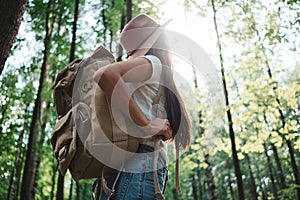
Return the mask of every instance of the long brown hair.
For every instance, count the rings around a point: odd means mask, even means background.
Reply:
[[[172,134],[173,140],[175,137],[175,144],[178,149],[186,150],[189,148],[191,141],[191,126],[189,118],[185,106],[176,86],[173,77],[173,65],[171,55],[168,49],[167,39],[164,33],[157,40],[153,47],[146,53],[149,55],[154,55],[158,57],[162,63],[163,67],[162,76],[163,76],[162,81],[164,88],[164,92],[166,103],[165,108],[166,106],[167,117],[170,123],[172,130]]]

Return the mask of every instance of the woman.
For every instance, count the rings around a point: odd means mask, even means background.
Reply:
[[[116,185],[114,184],[114,178],[108,180],[107,186],[112,187],[113,183],[115,187],[114,195],[115,199],[162,199],[167,179],[167,171],[166,167],[168,160],[166,150],[166,143],[175,141],[177,159],[179,149],[185,150],[189,148],[191,137],[191,129],[189,119],[182,101],[175,85],[172,72],[172,62],[167,49],[166,37],[162,31],[162,27],[147,15],[141,14],[131,20],[125,27],[120,36],[120,42],[130,57],[127,61],[119,62],[108,65],[105,69],[98,70],[94,75],[94,79],[99,85],[108,98],[116,97],[112,93],[117,92],[117,98],[111,99],[112,103],[116,106],[131,119],[140,128],[141,132],[137,134],[131,133],[140,138],[140,145],[136,156],[135,156],[126,163]],[[155,161],[155,152],[159,146],[159,153],[157,165],[153,164]],[[107,195],[102,191],[101,199],[108,199]],[[157,102],[158,108],[152,105]],[[124,106],[124,102],[128,102],[128,106]],[[177,187],[179,190],[179,183],[177,182]],[[158,95],[161,91],[162,95]],[[178,180],[178,173],[176,179]]]

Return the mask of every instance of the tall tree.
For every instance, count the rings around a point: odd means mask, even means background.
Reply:
[[[101,3],[101,19],[103,27],[102,32],[101,30],[102,34],[101,34],[103,37],[103,42],[104,46],[106,46],[107,40],[107,27],[108,29],[107,22],[108,24],[106,16],[107,9],[107,5],[105,0],[102,0]]]
[[[122,60],[123,50],[123,49],[120,43],[118,43],[117,55],[117,59],[115,60],[120,61]],[[120,30],[124,30],[123,29],[125,25],[125,15],[123,10],[121,16],[121,17],[120,21],[121,20],[120,26]]]
[[[34,194],[33,189],[34,191],[34,165],[35,167],[34,158],[34,144],[37,138],[36,132],[37,122],[40,116],[40,113],[42,98],[41,96],[46,73],[47,62],[48,62],[50,46],[52,33],[52,26],[50,20],[51,7],[53,4],[52,0],[49,0],[47,6],[46,14],[45,19],[45,28],[44,45],[43,58],[40,75],[38,91],[37,92],[34,107],[33,113],[30,125],[30,129],[27,147],[26,154],[25,166],[24,166],[22,183],[21,192],[21,200],[32,199]]]
[[[245,156],[247,163],[250,176],[250,199],[255,200],[259,199],[258,198],[257,192],[256,191],[256,187],[253,171],[251,167],[251,165],[250,158],[248,154],[245,155]]]
[[[192,192],[194,200],[197,200],[198,198],[197,185],[195,175],[197,174],[193,174],[192,173],[191,178]]]
[[[271,180],[271,184],[273,192],[274,198],[276,200],[278,199],[278,194],[277,189],[275,183],[274,175],[272,167],[272,162],[271,164],[270,155],[269,157],[267,150],[268,152],[266,144],[264,144],[264,149],[265,155],[267,159],[268,166],[269,176]]]
[[[132,0],[126,0],[126,22],[128,23],[132,18]]]
[[[237,151],[235,141],[235,135],[233,127],[233,123],[228,94],[227,86],[226,84],[225,71],[222,53],[222,48],[221,46],[219,33],[216,18],[217,11],[216,7],[215,2],[214,0],[211,0],[211,3],[214,15],[214,21],[215,29],[217,37],[217,43],[219,51],[219,55],[221,67],[222,79],[225,97],[225,102],[227,109],[226,113],[227,113],[229,132],[231,144],[232,155],[235,171],[237,182],[239,197],[240,200],[241,200],[245,199],[243,183],[241,170],[240,167],[239,160],[237,155]]]
[[[4,65],[8,57],[12,47],[17,35],[22,19],[23,14],[24,14],[27,3],[28,0],[3,0],[5,1],[1,1],[0,16],[1,21],[0,32],[0,74],[1,76],[4,66]]]
[[[281,163],[278,153],[277,148],[273,143],[271,143],[272,151],[273,151],[276,164],[278,172],[277,174],[278,174],[280,182],[280,188],[283,189],[287,187],[285,181],[284,175]]]
[[[12,177],[13,183],[9,186],[12,187],[12,198],[13,200],[17,200],[18,198],[19,190],[19,186],[21,174],[21,169],[23,161],[23,152],[24,150],[23,145],[22,145],[25,133],[26,130],[28,125],[26,119],[23,124],[23,129],[22,129],[18,143],[19,148],[18,151],[16,158],[15,164],[14,173],[12,173]],[[27,104],[25,108],[25,115],[28,115],[28,109],[29,105]],[[10,195],[10,192],[8,192],[8,195]]]
[[[258,163],[255,163],[256,175],[257,175],[259,184],[258,185],[260,190],[262,194],[262,199],[265,200],[267,199],[265,193],[265,191],[263,189],[263,185],[261,176],[261,172],[259,168]]]
[[[9,74],[4,74],[1,78],[0,88],[1,92],[0,103],[0,125],[1,123],[0,130],[1,137],[0,144],[0,157],[3,159],[0,159],[0,165],[4,168],[6,168],[6,173],[9,174],[10,178],[8,177],[4,178],[4,176],[0,177],[0,188],[4,188],[7,198],[10,198],[12,189],[12,185],[14,177],[16,173],[15,168],[9,165],[8,160],[6,161],[5,157],[7,157],[10,155],[7,153],[12,153],[12,149],[10,146],[12,145],[11,140],[12,140],[11,136],[14,136],[10,133],[14,128],[15,124],[10,122],[9,126],[6,126],[10,117],[14,117],[14,113],[12,111],[12,107],[17,104],[16,100],[17,94],[17,90],[13,88],[15,88],[15,82],[17,81],[17,77],[11,69]],[[16,156],[10,158],[15,160],[14,167],[21,159],[17,159],[17,155],[20,148],[17,147],[13,154]],[[22,134],[21,132],[18,136],[18,142]],[[3,173],[1,169],[0,174]],[[18,126],[22,126],[20,123]]]
[[[125,17],[124,10],[122,10],[121,16],[120,31],[122,31],[126,23],[128,23],[132,18],[132,0],[124,0],[126,3],[126,15]],[[121,45],[119,43],[118,45],[118,50],[117,61],[121,61],[122,59],[123,49]]]
[[[80,0],[75,0],[74,12],[73,17],[74,15],[73,19],[72,34],[72,38],[70,52],[69,62],[71,62],[75,59],[76,45],[76,36],[77,26],[79,11],[79,6]]]
[[[205,173],[207,179],[209,196],[210,199],[213,200],[217,199],[216,184],[215,186],[214,176],[212,171],[211,158],[209,151],[206,144],[201,144],[200,142],[200,148],[202,152],[201,152],[204,159],[204,163],[206,164]],[[206,137],[205,136],[205,132],[203,116],[203,110],[201,110],[201,100],[198,98],[196,98],[197,106],[198,110],[197,117],[196,122],[197,120],[196,133],[197,133],[196,138]],[[194,66],[192,66],[193,70],[193,80],[195,92],[195,96],[198,97],[200,96],[200,90],[198,85],[198,81],[196,71]],[[192,58],[189,59],[193,60]]]

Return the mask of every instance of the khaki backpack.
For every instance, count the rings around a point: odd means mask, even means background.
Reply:
[[[121,129],[117,124],[114,117],[113,118],[110,104],[101,89],[93,79],[94,72],[100,68],[115,61],[112,54],[102,46],[99,46],[90,57],[83,59],[78,59],[73,61],[62,70],[57,75],[54,87],[54,102],[58,118],[51,137],[51,142],[58,164],[58,168],[63,176],[69,170],[74,180],[107,177],[112,175],[113,170],[109,170],[103,171],[104,167],[109,165],[112,161],[114,166],[121,166],[126,156],[120,159],[119,152],[123,150],[127,152],[136,152],[139,144],[138,139],[127,134],[125,130],[127,125],[125,117],[120,114],[118,121],[123,121],[125,126]],[[98,158],[98,156],[105,155],[105,158]],[[118,156],[118,159],[110,159],[115,157]]]
[[[90,57],[83,59],[78,59],[73,61],[58,73],[54,86],[54,103],[58,117],[51,138],[51,142],[58,164],[58,168],[62,175],[65,175],[68,169],[74,180],[97,178],[101,178],[103,191],[110,197],[113,196],[116,183],[120,175],[123,163],[137,151],[139,144],[138,138],[132,136],[127,133],[139,131],[135,125],[124,115],[119,110],[112,110],[111,104],[101,89],[93,79],[93,74],[100,68],[114,62],[114,58],[112,54],[102,46],[99,46]],[[159,200],[164,199],[162,192],[159,187],[157,173],[154,173],[154,178],[155,194]],[[116,176],[112,189],[107,187],[105,177]],[[153,104],[158,104],[159,100],[163,93],[161,86]],[[153,165],[155,171],[158,157],[158,151],[155,151],[155,161]],[[94,191],[98,181],[97,179],[93,185],[93,199],[95,198]],[[159,149],[159,140],[157,140],[155,150]]]

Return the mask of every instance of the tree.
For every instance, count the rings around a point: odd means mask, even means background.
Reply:
[[[12,182],[10,183],[9,188],[11,188],[12,188],[12,190],[13,200],[18,200],[19,184],[21,176],[21,168],[22,166],[24,149],[22,145],[23,140],[25,133],[26,128],[27,130],[27,121],[25,120],[23,124],[22,130],[20,136],[18,143],[18,148],[19,146],[18,152],[16,157],[15,166],[15,167],[12,174],[11,172],[11,178]],[[25,110],[25,115],[28,115],[28,109],[29,105],[27,103]],[[8,200],[10,196],[10,189],[9,189],[8,194]]]
[[[12,47],[17,35],[22,19],[23,14],[24,14],[27,3],[28,0],[4,0],[4,2],[1,2],[2,5],[0,9],[0,20],[1,18],[0,35],[0,74],[1,76],[4,66],[4,65],[8,57]]]
[[[45,29],[44,44],[43,59],[41,69],[38,89],[34,105],[33,113],[30,125],[30,129],[26,154],[25,166],[24,166],[22,183],[21,192],[21,199],[30,199],[34,198],[35,190],[34,186],[35,178],[35,151],[34,144],[38,141],[37,132],[37,122],[40,116],[42,98],[41,96],[44,82],[46,74],[46,68],[49,56],[50,45],[52,34],[52,25],[50,21],[50,10],[53,5],[52,0],[49,0],[47,6],[46,14],[45,19]]]
[[[216,16],[217,10],[215,6],[216,6],[214,0],[211,0],[212,7],[214,15],[214,19],[215,29],[217,37],[217,41],[218,45],[219,53],[221,67],[222,79],[225,96],[225,101],[227,109],[226,114],[227,112],[228,122],[229,132],[231,144],[232,151],[232,155],[235,171],[237,182],[239,195],[239,199],[241,200],[245,199],[244,192],[242,176],[240,168],[239,161],[237,154],[236,146],[235,141],[235,136],[233,128],[233,123],[232,116],[230,108],[228,93],[225,76],[223,60],[222,51],[220,40],[217,23],[216,20]]]

